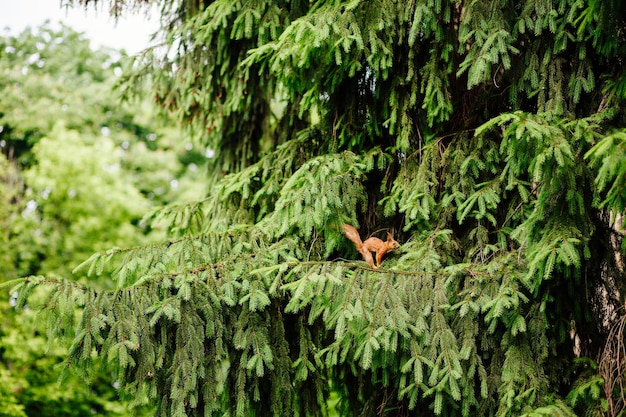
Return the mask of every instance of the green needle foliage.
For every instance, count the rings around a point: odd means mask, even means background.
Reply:
[[[16,285],[22,305],[34,288],[46,284],[54,289],[44,309],[52,336],[73,325],[77,305],[83,309],[67,364],[88,375],[96,360],[104,360],[117,369],[116,377],[133,398],[157,403],[159,416],[404,415],[471,416],[618,415],[624,402],[619,376],[626,368],[622,358],[597,352],[623,347],[622,333],[611,330],[623,322],[624,273],[621,220],[626,202],[625,112],[626,7],[618,0],[445,1],[160,0],[163,43],[142,52],[119,85],[128,94],[148,91],[156,102],[180,121],[198,143],[217,152],[205,197],[189,204],[167,206],[147,216],[147,221],[168,226],[170,239],[153,245],[98,252],[76,268],[76,274],[109,275],[117,282],[116,290],[99,292],[69,278],[29,277]],[[359,226],[362,236],[393,228],[401,247],[375,271],[360,260],[354,246],[341,233],[343,222]],[[109,0],[115,14],[150,2]],[[89,7],[95,0],[76,1]]]

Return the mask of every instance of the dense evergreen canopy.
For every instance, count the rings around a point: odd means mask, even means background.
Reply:
[[[83,308],[68,364],[87,373],[95,355],[115,365],[124,388],[139,401],[157,401],[161,416],[326,415],[481,415],[618,414],[624,407],[624,347],[624,277],[621,219],[626,203],[626,120],[623,106],[626,95],[626,6],[619,0],[527,0],[523,1],[369,0],[336,1],[264,0],[161,0],[162,29],[156,46],[138,56],[119,87],[129,94],[148,91],[159,105],[189,128],[189,134],[216,156],[205,194],[192,204],[168,206],[152,213],[147,220],[168,226],[171,238],[159,244],[98,252],[77,268],[76,274],[111,274],[118,284],[114,292],[87,288],[70,278],[29,277],[18,286],[22,303],[34,287],[45,283],[55,288],[45,310],[52,332],[72,327],[77,304]],[[393,229],[401,247],[376,270],[369,268],[340,230],[343,222],[359,226],[363,237]],[[126,13],[150,1],[105,1],[114,13]],[[75,1],[92,8],[93,0]]]

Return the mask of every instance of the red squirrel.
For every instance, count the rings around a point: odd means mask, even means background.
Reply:
[[[356,248],[370,266],[374,268],[379,268],[384,254],[397,248],[401,245],[394,239],[392,234],[388,233],[386,242],[376,237],[371,237],[362,242],[358,231],[352,226],[344,223],[343,227],[345,236],[355,244]],[[376,265],[374,262],[372,252],[376,252]]]

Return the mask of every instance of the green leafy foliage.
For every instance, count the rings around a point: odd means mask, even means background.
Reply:
[[[626,144],[626,136],[623,131],[616,131],[605,136],[586,153],[585,157],[589,159],[591,163],[598,167],[597,175],[595,180],[600,191],[602,200],[602,206],[613,210],[617,213],[624,213],[626,206],[626,201],[623,190],[625,186],[624,181],[626,177],[626,164],[625,160]]]
[[[71,416],[92,414],[129,415],[128,405],[107,365],[97,366],[88,373],[86,381],[69,371],[60,389],[57,383],[68,349],[67,340],[46,342],[47,327],[63,326],[70,335],[76,311],[69,307],[58,320],[37,319],[36,312],[48,297],[49,305],[59,305],[58,294],[35,290],[28,301],[9,289],[18,277],[45,272],[50,277],[69,276],[73,268],[98,248],[144,244],[161,233],[141,224],[140,220],[150,206],[175,199],[185,199],[184,192],[192,194],[195,188],[188,186],[201,170],[206,158],[189,159],[194,150],[179,142],[180,131],[151,119],[155,110],[144,104],[122,106],[111,93],[123,56],[113,51],[94,51],[81,35],[64,26],[57,30],[45,25],[38,29],[0,38],[0,179],[0,213],[2,252],[0,256],[0,369],[2,414],[21,416]],[[137,415],[147,414],[146,395],[134,396]],[[111,282],[103,278],[91,281],[92,286],[111,288]],[[19,304],[26,310],[18,314],[15,305]]]
[[[215,1],[160,2],[165,43],[140,54],[118,83],[126,94],[149,92],[154,101],[188,127],[195,144],[217,152],[204,198],[153,210],[144,221],[170,233],[162,241],[119,249],[93,245],[96,252],[73,271],[77,277],[112,278],[113,287],[95,289],[85,281],[44,275],[13,282],[21,304],[42,285],[51,291],[44,312],[52,338],[73,330],[68,363],[87,374],[99,363],[107,362],[127,393],[156,402],[158,415],[185,416],[234,415],[325,415],[329,402],[339,415],[412,415],[465,416],[568,415],[606,411],[618,389],[600,391],[603,371],[582,372],[575,364],[620,343],[611,328],[623,315],[623,234],[611,221],[623,214],[623,73],[625,17],[620,3],[572,0],[509,2],[411,1]],[[343,222],[359,226],[362,239],[393,228],[401,245],[375,270],[358,260],[354,244],[341,235]],[[125,2],[110,1],[116,12]],[[611,369],[626,369],[618,360]]]

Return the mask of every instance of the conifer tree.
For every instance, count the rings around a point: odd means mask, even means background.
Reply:
[[[626,206],[626,135],[624,105],[626,97],[626,7],[618,0],[526,0],[522,1],[370,0],[333,1],[267,0],[161,0],[162,43],[138,56],[119,87],[127,94],[149,91],[154,100],[186,126],[191,137],[216,153],[206,192],[195,203],[164,207],[147,218],[168,227],[170,238],[154,245],[98,252],[75,269],[77,274],[108,274],[118,283],[114,292],[85,287],[72,278],[29,277],[17,286],[22,304],[32,289],[45,284],[55,288],[44,309],[52,335],[74,325],[76,306],[83,308],[67,365],[87,373],[95,359],[116,365],[118,381],[138,401],[157,401],[160,416],[328,415],[330,406],[341,415],[393,415],[482,416],[618,414],[623,408],[624,358],[606,353],[623,351],[624,300],[623,231],[619,222]],[[362,238],[394,229],[401,247],[375,270],[360,260],[356,247],[341,234],[343,222],[359,227]],[[150,2],[110,0],[106,4],[118,15]],[[75,1],[90,8],[97,0]]]

